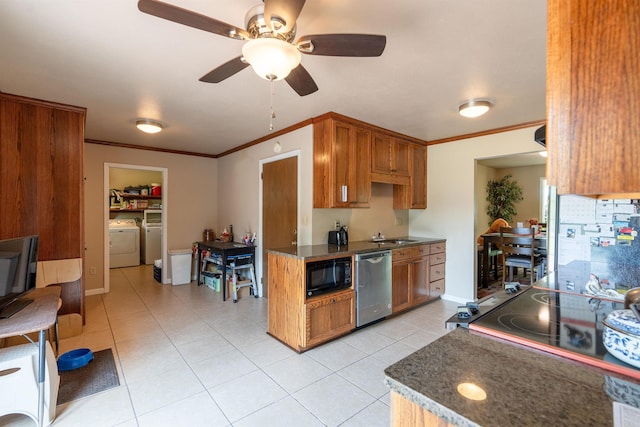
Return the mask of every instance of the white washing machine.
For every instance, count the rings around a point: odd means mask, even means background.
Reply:
[[[131,266],[136,266],[140,265],[140,229],[136,223],[135,219],[111,219],[109,222],[109,232],[110,268],[126,267]]]
[[[145,210],[144,213],[141,230],[141,248],[142,264],[153,264],[155,260],[163,258],[161,249],[162,245],[162,233],[161,210]]]

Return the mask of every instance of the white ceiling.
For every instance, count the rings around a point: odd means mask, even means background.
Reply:
[[[200,83],[198,79],[217,66],[240,55],[243,42],[187,27],[139,12],[136,0],[1,0],[0,5],[0,91],[88,108],[85,138],[215,155],[269,134],[269,84],[248,68],[218,84]],[[275,131],[330,110],[418,138],[431,140],[545,119],[546,1],[536,0],[403,0],[395,2],[376,0],[307,0],[297,23],[297,34],[352,33],[385,34],[388,40],[384,54],[376,58],[343,58],[303,55],[302,63],[319,86],[319,91],[305,97],[298,96],[284,81],[275,82]],[[260,0],[166,0],[171,3],[243,28],[245,13]],[[483,118],[467,119],[457,115],[457,105],[470,98],[491,98],[496,104]],[[136,130],[133,122],[142,116],[162,120],[168,127],[160,134],[148,135]]]

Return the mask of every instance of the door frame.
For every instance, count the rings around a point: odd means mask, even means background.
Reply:
[[[292,157],[297,157],[297,184],[296,195],[297,201],[296,212],[297,224],[296,235],[299,239],[300,228],[301,196],[301,188],[300,184],[301,180],[301,150],[294,150],[280,154],[274,156],[259,160],[259,172],[258,176],[259,182],[259,200],[258,233],[258,241],[263,243],[263,185],[262,174],[264,165],[270,163]],[[267,285],[262,283],[262,268],[256,268],[258,277],[256,279],[258,282],[259,296],[263,298],[263,285]],[[256,265],[263,266],[262,252],[264,251],[260,250],[256,252]]]
[[[104,269],[103,274],[103,292],[108,293],[110,289],[109,246],[110,183],[109,179],[110,168],[127,169],[156,171],[162,173],[162,211],[161,215],[162,227],[162,245],[161,250],[163,267],[167,265],[167,230],[168,216],[166,207],[168,199],[168,168],[116,163],[109,163],[105,162],[104,167],[103,190],[104,194],[103,199],[105,202],[103,206],[104,241],[103,256]],[[163,284],[168,283],[167,272],[168,268],[162,268],[162,275],[161,280]]]

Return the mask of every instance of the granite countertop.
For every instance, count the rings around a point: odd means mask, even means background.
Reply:
[[[640,406],[640,382],[629,378],[555,356],[496,339],[462,328],[458,328],[391,366],[385,370],[385,384],[393,391],[456,426],[559,425],[591,425],[604,426],[613,425],[613,401],[618,401],[636,406]],[[457,385],[466,382],[474,383],[486,391],[487,399],[482,401],[473,401],[463,397],[457,391]]]
[[[399,240],[406,241],[406,243],[380,243],[369,241],[354,241],[345,246],[340,246],[324,244],[300,246],[294,246],[282,248],[268,249],[266,252],[308,260],[314,258],[325,257],[331,255],[339,255],[350,256],[359,253],[364,253],[382,250],[389,250],[434,243],[445,242],[447,239],[438,238],[407,237],[401,237],[387,238],[387,240]]]

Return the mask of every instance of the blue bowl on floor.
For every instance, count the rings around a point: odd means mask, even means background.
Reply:
[[[59,356],[57,363],[59,371],[68,371],[76,369],[84,366],[88,364],[93,358],[93,354],[91,350],[87,348],[83,348],[70,351]]]

